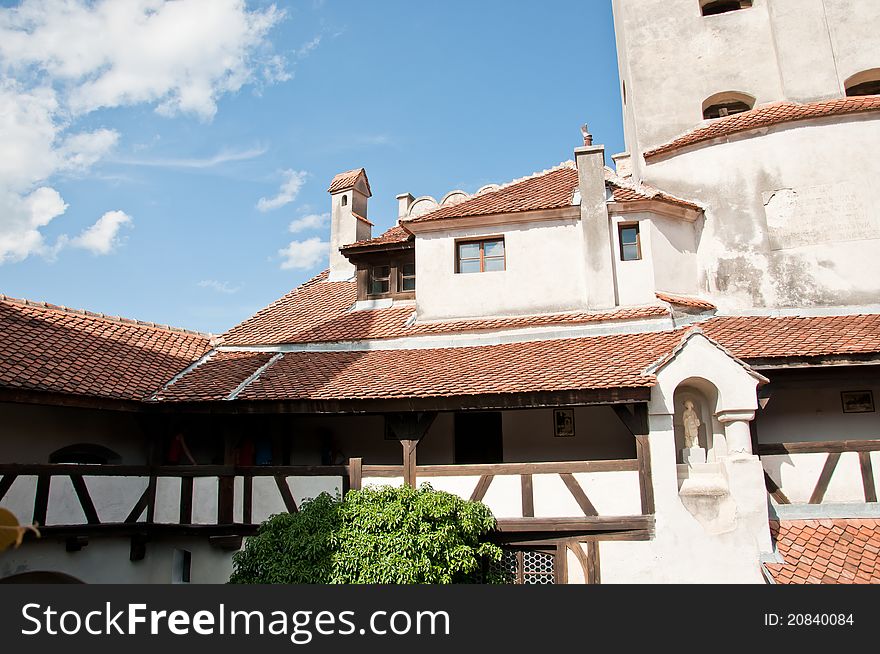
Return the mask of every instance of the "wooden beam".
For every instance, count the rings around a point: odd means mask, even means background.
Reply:
[[[153,466],[139,465],[118,465],[76,464],[76,473],[84,476],[171,477],[272,476],[280,474],[287,476],[345,476],[347,472],[345,465],[319,466],[240,466],[208,465]],[[0,475],[38,475],[42,474],[68,476],[71,470],[70,464],[0,464]],[[384,466],[389,469],[395,468],[400,475],[400,467]]]
[[[648,435],[636,435],[636,441],[641,509],[643,514],[655,514],[655,508],[650,443],[650,439]]]
[[[607,517],[591,516],[584,517],[538,518],[502,518],[497,520],[497,530],[501,532],[550,532],[605,531],[638,530],[652,529],[654,525],[653,516],[611,516]]]
[[[779,505],[785,505],[790,504],[790,501],[781,489],[765,470],[764,473],[765,486],[770,494],[776,501]]]
[[[567,555],[568,549],[565,543],[561,541],[557,543],[556,550],[554,570],[555,576],[555,584],[568,584],[568,576]]]
[[[245,524],[252,524],[253,518],[253,477],[245,476],[243,479],[243,495],[242,518],[242,522]]]
[[[401,477],[404,473],[404,467],[401,465],[361,465],[362,475],[368,477]]]
[[[226,524],[234,522],[234,477],[230,476],[223,476],[218,478],[218,507],[217,514],[218,524]]]
[[[4,474],[0,482],[0,500],[2,500],[18,476],[15,474]]]
[[[630,433],[634,436],[638,436],[647,435],[649,432],[647,406],[646,402],[629,405],[619,404],[612,405],[612,409]]]
[[[289,486],[285,477],[277,474],[274,478],[279,491],[284,502],[286,508],[289,513],[294,513],[298,512],[298,508]]]
[[[348,470],[349,490],[360,490],[362,482],[362,458],[355,457],[349,459]]]
[[[532,474],[523,474],[521,477],[521,489],[522,517],[534,517],[534,496]]]
[[[418,477],[458,476],[468,476],[489,474],[497,476],[531,474],[543,474],[632,471],[638,470],[639,463],[637,459],[616,460],[581,461],[525,463],[469,464],[443,465],[426,465],[416,466]]]
[[[597,516],[598,512],[583,490],[576,478],[570,473],[560,473],[560,477],[578,504],[585,516]]]
[[[769,443],[761,444],[758,449],[758,455],[783,455],[803,453],[827,453],[860,452],[880,451],[880,440],[831,440],[827,441],[778,443]]]
[[[585,583],[590,583],[589,566],[588,558],[580,541],[574,539],[566,541],[567,548],[570,549],[578,561],[581,567]]]
[[[412,488],[416,488],[416,452],[419,440],[400,440],[403,457],[403,468],[404,484]]]
[[[874,476],[870,452],[858,452],[864,492],[865,502],[877,502],[877,495],[875,485]]]
[[[585,542],[593,540],[600,541],[648,541],[653,539],[654,533],[652,529],[640,529],[638,530],[610,531],[592,531],[584,530],[573,532],[568,532],[563,535],[567,540]],[[561,535],[557,532],[506,532],[502,533],[496,531],[489,534],[488,539],[501,545],[534,546],[541,546],[554,545],[559,540]]]
[[[588,575],[587,584],[600,584],[601,582],[600,560],[599,553],[599,541],[588,541],[587,546],[587,567]]]
[[[494,477],[492,474],[487,474],[480,477],[474,490],[470,498],[471,501],[482,501]]]
[[[155,520],[156,495],[157,489],[157,476],[153,475],[149,479],[147,490],[146,490],[148,501],[146,508],[147,512],[146,517],[146,521],[152,524]]]
[[[386,425],[398,440],[407,440],[418,441],[422,439],[436,418],[438,412],[410,412],[408,413],[390,413],[385,416]]]
[[[100,521],[87,487],[83,478],[81,475],[70,475],[71,482],[77,495],[87,521],[90,524],[99,524]]]
[[[147,487],[144,491],[127,517],[125,518],[124,523],[137,523],[150,501],[150,486],[149,483]]]
[[[51,476],[43,474],[38,476],[33,511],[32,522],[42,527],[46,525]]]
[[[833,473],[841,456],[840,452],[829,453],[814,490],[809,501],[810,504],[821,504]]]
[[[192,524],[192,513],[194,489],[194,479],[191,477],[181,477],[180,494],[179,519],[179,524]]]

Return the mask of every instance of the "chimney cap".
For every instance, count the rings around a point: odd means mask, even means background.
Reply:
[[[329,193],[333,194],[349,190],[355,188],[362,177],[365,186],[367,198],[372,195],[365,169],[362,167],[340,173],[334,176],[327,190]]]
[[[589,146],[593,144],[593,136],[589,132],[588,124],[585,123],[581,128],[581,132],[583,137],[583,143],[585,146]]]

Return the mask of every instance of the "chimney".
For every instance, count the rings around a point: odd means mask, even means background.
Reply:
[[[340,281],[352,279],[355,275],[355,266],[338,250],[344,246],[371,238],[371,224],[367,217],[368,200],[371,194],[368,178],[364,169],[360,168],[340,173],[334,177],[328,189],[331,196],[330,274],[329,281]]]
[[[612,155],[612,158],[615,164],[615,171],[618,176],[625,179],[627,178],[631,178],[633,173],[632,168],[632,161],[630,153],[625,152]]]
[[[606,201],[604,145],[592,145],[592,136],[584,124],[582,131],[585,145],[574,150],[578,176],[578,185],[581,201],[581,219],[585,249],[585,257],[587,288],[587,306],[592,309],[603,309],[615,306],[615,287],[613,267],[611,230]]]
[[[395,196],[398,202],[398,223],[409,215],[410,208],[415,199],[413,195],[409,193],[406,193]]]

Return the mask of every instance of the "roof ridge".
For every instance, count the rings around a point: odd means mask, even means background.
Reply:
[[[564,169],[570,169],[577,170],[575,161],[570,159],[561,162],[549,168],[532,173],[509,181],[498,185],[496,188],[483,194],[484,195],[489,195],[496,193],[519,183],[533,179]]]
[[[37,301],[0,294],[0,302],[4,302],[42,309],[79,316],[103,320],[114,323],[140,327],[146,327],[168,332],[196,335],[211,339],[216,336],[211,333],[177,327],[165,324],[111,315],[87,310],[52,304],[44,301]]]

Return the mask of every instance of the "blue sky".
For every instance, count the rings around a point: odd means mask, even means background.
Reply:
[[[0,5],[0,293],[220,333],[326,267],[329,230],[327,184],[336,172],[365,166],[374,193],[368,210],[377,235],[396,220],[396,195],[403,192],[438,197],[457,187],[472,192],[486,183],[507,181],[570,159],[584,121],[609,155],[623,149],[619,89],[610,1],[481,2],[292,1],[182,0],[169,6],[163,0],[31,0]]]

